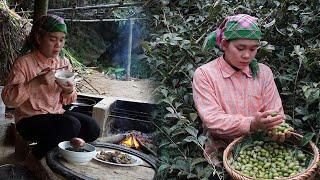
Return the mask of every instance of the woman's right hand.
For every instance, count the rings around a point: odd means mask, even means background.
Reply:
[[[33,82],[31,83],[43,84],[47,85],[52,84],[55,82],[55,75],[54,77],[55,72],[51,68],[47,68],[43,70],[36,76],[36,77],[31,80]]]
[[[270,110],[269,111],[261,112],[257,112],[254,118],[251,122],[251,126],[250,127],[251,131],[264,130],[266,131],[280,124],[285,120],[282,119],[284,119],[283,115],[279,114],[278,114],[274,116],[272,115],[278,112]]]

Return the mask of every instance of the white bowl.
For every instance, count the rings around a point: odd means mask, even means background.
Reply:
[[[65,148],[72,147],[69,141],[63,141],[58,144],[59,149],[59,153],[61,154],[63,158],[67,160],[68,162],[76,164],[85,164],[90,161],[92,160],[92,159],[96,154],[96,149],[93,145],[86,143],[85,144],[83,148],[89,151],[90,152],[78,152],[67,150]]]
[[[59,70],[57,71],[56,71],[55,75],[56,81],[57,81],[62,84],[66,85],[69,83],[67,83],[68,81],[72,83],[75,77],[76,73],[72,72],[68,70]]]

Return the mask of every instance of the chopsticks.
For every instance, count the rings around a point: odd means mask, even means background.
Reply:
[[[54,69],[56,70],[63,69],[68,67],[68,65],[67,65]]]
[[[55,68],[51,68],[53,69],[46,67],[48,68],[46,68],[42,70],[38,73],[37,74],[37,75],[41,75],[45,74],[48,70],[56,70],[63,69],[68,67],[68,65],[66,65],[61,67]]]

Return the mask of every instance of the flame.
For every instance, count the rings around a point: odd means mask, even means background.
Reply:
[[[120,142],[120,144],[126,146],[130,148],[139,149],[140,147],[139,143],[136,138],[135,138],[133,134],[130,134],[130,135]]]

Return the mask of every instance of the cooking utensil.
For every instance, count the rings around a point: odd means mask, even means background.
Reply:
[[[42,75],[46,73],[47,71],[52,70],[56,70],[63,69],[68,67],[68,65],[66,65],[61,67],[55,68],[50,68],[48,67],[43,69],[38,73],[36,74],[38,75]]]
[[[67,65],[54,69],[56,70],[63,69],[68,67],[68,65]]]
[[[71,106],[69,107],[68,108],[69,111],[71,111],[75,108],[77,108],[79,112],[84,111],[84,112],[87,111],[92,111],[93,106],[97,103],[95,101],[87,98],[78,97],[75,102],[71,103]]]
[[[94,106],[96,103],[95,101],[87,98],[84,98],[78,97],[75,102],[72,103],[72,105],[82,106],[86,107],[90,106]]]

